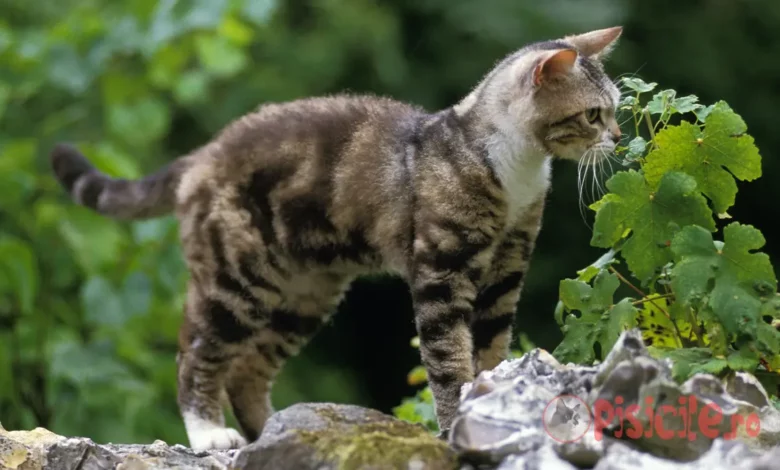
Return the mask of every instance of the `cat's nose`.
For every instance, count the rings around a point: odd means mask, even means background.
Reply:
[[[609,131],[610,131],[612,141],[616,144],[618,144],[621,138],[622,134],[620,129],[617,123],[613,123],[610,127]]]

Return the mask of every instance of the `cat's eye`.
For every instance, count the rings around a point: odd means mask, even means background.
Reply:
[[[590,108],[585,111],[585,116],[588,122],[590,123],[594,123],[599,118],[600,114],[600,108]]]

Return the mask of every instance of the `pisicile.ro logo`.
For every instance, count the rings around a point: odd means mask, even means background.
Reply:
[[[657,437],[664,440],[675,439],[686,439],[692,442],[701,436],[710,439],[721,437],[726,440],[734,439],[742,429],[742,434],[749,437],[757,437],[761,427],[760,418],[755,412],[745,415],[737,414],[727,417],[719,406],[713,403],[701,404],[695,396],[684,396],[679,398],[677,406],[666,404],[655,407],[652,397],[647,397],[644,402],[645,407],[635,403],[626,406],[623,397],[618,396],[612,402],[602,399],[596,400],[591,408],[580,398],[574,395],[561,395],[556,397],[546,405],[543,415],[543,426],[548,435],[557,441],[564,443],[577,441],[591,431],[596,440],[602,440],[606,428],[611,427],[614,437],[633,439]],[[666,429],[664,424],[667,417],[681,419],[682,429]]]

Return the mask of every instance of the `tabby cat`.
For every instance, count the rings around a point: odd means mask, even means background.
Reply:
[[[269,395],[271,384],[286,359],[294,355],[325,324],[356,276],[379,271],[400,274],[411,287],[422,361],[427,370],[441,430],[449,429],[458,406],[461,386],[483,370],[493,368],[508,355],[516,306],[540,226],[550,175],[551,157],[594,162],[613,150],[621,135],[614,116],[620,92],[605,74],[601,61],[623,31],[616,27],[529,45],[502,60],[459,104],[434,113],[390,99],[368,96],[330,96],[267,104],[227,125],[212,141],[156,173],[136,181],[111,178],[99,171],[74,147],[60,143],[51,154],[56,177],[77,202],[107,216],[127,220],[155,217],[174,211],[179,219],[181,240],[190,275],[178,355],[178,402],[191,446],[195,450],[235,448],[257,438],[272,410]],[[225,426],[222,404],[227,397],[243,433]]]

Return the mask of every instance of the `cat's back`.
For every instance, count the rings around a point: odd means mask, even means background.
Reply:
[[[257,157],[260,153],[265,158],[273,158],[272,153],[286,160],[316,156],[329,161],[340,156],[350,144],[356,143],[370,135],[374,139],[381,138],[394,139],[403,138],[403,134],[412,122],[425,113],[422,109],[393,99],[368,95],[336,95],[300,99],[287,102],[262,104],[257,110],[238,119],[225,128],[217,139],[225,153],[235,156],[246,155]]]
[[[234,228],[233,233],[246,232],[252,226],[265,227],[266,237],[294,251],[302,246],[314,250],[311,240],[327,240],[330,245],[352,246],[356,236],[362,240],[358,245],[381,251],[386,258],[402,260],[404,247],[408,246],[407,209],[411,179],[406,167],[406,157],[416,137],[418,123],[428,115],[422,109],[392,99],[370,96],[338,95],[267,104],[229,124],[221,133],[194,155],[192,164],[183,176],[177,192],[177,210],[185,234],[195,231],[207,220],[218,220],[218,226]],[[249,213],[254,220],[245,219]]]
[[[421,108],[393,99],[369,95],[341,95],[303,98],[285,102],[266,103],[230,123],[209,143],[190,156],[191,162],[177,193],[179,202],[184,203],[191,195],[205,187],[212,190],[244,183],[253,176],[278,181],[294,175],[301,184],[307,180],[309,186],[326,183],[325,179],[332,179],[336,173],[352,173],[360,167],[364,170],[385,168],[397,164],[405,141],[412,140],[416,122],[427,114]]]

